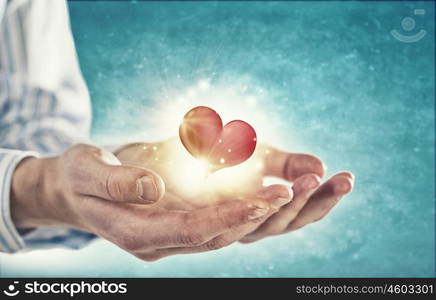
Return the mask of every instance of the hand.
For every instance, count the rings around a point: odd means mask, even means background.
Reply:
[[[296,154],[284,152],[270,147],[262,147],[267,149],[268,155],[265,156],[265,164],[264,175],[277,177],[293,183],[292,188],[294,196],[292,202],[283,207],[264,222],[255,230],[243,238],[240,242],[247,243],[256,241],[267,237],[291,232],[311,223],[318,221],[325,217],[329,212],[344,196],[352,191],[355,178],[351,172],[344,171],[336,174],[322,184],[319,179],[324,176],[325,170],[325,166],[319,158],[305,154]]]
[[[284,152],[267,145],[259,144],[255,152],[251,158],[239,166],[221,170],[210,176],[215,178],[208,179],[206,184],[212,183],[212,187],[202,188],[198,194],[190,190],[194,184],[189,181],[192,171],[193,160],[181,145],[177,138],[154,144],[140,143],[128,144],[116,152],[117,157],[124,163],[146,166],[158,172],[164,180],[167,187],[166,194],[158,205],[175,209],[181,208],[189,210],[219,202],[222,198],[231,197],[247,197],[264,193],[268,194],[271,189],[280,190],[284,194],[288,187],[284,185],[275,185],[266,190],[263,186],[264,177],[272,176],[294,183],[289,193],[294,196],[292,202],[283,206],[277,211],[271,211],[257,226],[240,238],[240,242],[249,243],[270,236],[286,233],[297,229],[323,218],[338,202],[345,195],[351,192],[354,182],[354,175],[349,172],[339,172],[321,185],[320,178],[324,176],[325,166],[319,158],[306,154],[296,154]],[[214,185],[213,181],[222,181],[226,176],[228,180],[222,185]],[[189,189],[184,189],[184,185],[188,185]]]
[[[224,202],[201,209],[171,211],[153,204],[163,197],[165,188],[162,179],[154,172],[143,167],[122,165],[114,155],[101,149],[88,145],[76,145],[58,157],[40,159],[34,158],[27,158],[20,163],[13,174],[11,197],[11,206],[12,218],[17,228],[28,228],[44,226],[62,226],[75,227],[98,235],[114,243],[141,259],[150,261],[166,256],[181,253],[197,252],[211,250],[219,247],[223,236],[227,236],[240,226],[256,227],[261,218],[271,211],[276,211],[271,202],[264,197],[253,197],[249,199],[228,199]],[[272,189],[272,195],[276,196],[276,191]],[[235,241],[226,239],[229,243]]]

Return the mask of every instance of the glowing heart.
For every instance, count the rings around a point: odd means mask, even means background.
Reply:
[[[192,109],[185,114],[184,119],[179,129],[180,138],[184,146],[195,158],[207,161],[213,171],[226,167],[234,166],[243,162],[249,158],[254,152],[256,145],[256,134],[253,128],[246,122],[239,120],[234,120],[223,126],[221,118],[213,109],[203,106],[199,106]]]

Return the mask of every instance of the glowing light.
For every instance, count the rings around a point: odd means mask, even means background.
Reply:
[[[204,174],[207,173],[208,173],[211,166],[211,164],[205,159],[200,159],[202,160],[198,160],[198,164],[197,168],[202,171],[200,172]]]
[[[228,153],[232,152],[232,149],[228,148],[230,149],[227,149],[227,152],[230,152]]]
[[[199,197],[203,203],[210,198],[204,196],[206,192],[211,190],[225,193],[233,191],[239,194],[245,193],[245,188],[252,188],[250,183],[257,181],[260,173],[265,166],[259,160],[258,154],[262,156],[270,152],[262,150],[242,164],[212,172],[210,162],[196,159],[185,149],[177,135],[177,131],[185,113],[194,107],[201,105],[208,106],[219,112],[224,124],[232,120],[243,120],[249,123],[256,130],[257,136],[268,143],[285,147],[286,140],[298,141],[298,136],[293,136],[291,128],[287,127],[287,131],[283,130],[282,123],[273,121],[279,116],[270,103],[271,97],[266,89],[259,95],[255,85],[251,84],[247,79],[221,82],[214,79],[214,85],[210,84],[206,90],[206,82],[200,83],[203,79],[195,81],[192,86],[186,86],[184,91],[179,88],[173,90],[169,88],[165,95],[157,96],[153,108],[146,108],[147,117],[142,123],[143,131],[147,133],[147,140],[162,140],[176,136],[173,145],[156,150],[163,155],[159,157],[164,174],[168,174],[173,189],[188,197]],[[237,148],[231,147],[231,155]],[[149,150],[153,150],[153,145],[148,145]],[[215,164],[219,163],[219,157]]]
[[[187,96],[189,98],[191,98],[195,96],[196,94],[196,90],[192,88],[189,90],[188,89]]]
[[[157,150],[157,146],[153,146],[152,148],[155,152]]]
[[[270,154],[270,150],[268,149],[266,149],[265,152],[265,154]]]
[[[257,104],[257,99],[255,97],[251,96],[252,97],[247,97],[246,100],[247,105],[249,105],[251,107],[255,107]]]
[[[203,91],[209,89],[210,86],[209,81],[205,80],[200,80],[198,83],[198,88]]]
[[[241,164],[231,167],[213,171],[213,166],[207,159],[196,159],[190,155],[179,141],[175,140],[174,144],[164,148],[170,152],[165,152],[165,157],[171,157],[171,163],[165,163],[161,166],[165,168],[162,173],[171,175],[171,188],[179,193],[183,197],[198,199],[203,204],[208,201],[214,202],[214,197],[207,197],[208,193],[224,195],[228,195],[232,197],[236,194],[251,193],[253,188],[252,184],[257,181],[259,174],[264,167],[262,161],[258,158],[254,157]],[[225,163],[225,157],[221,157],[217,162],[222,164]]]
[[[206,160],[198,160],[183,151],[186,151],[181,148],[176,149],[172,152],[175,158],[172,164],[168,164],[168,173],[172,175],[172,180],[175,189],[183,195],[188,197],[200,194],[207,188],[208,176],[210,173],[210,163]],[[177,169],[177,173],[173,171]]]
[[[263,167],[263,163],[260,161],[258,161],[255,166],[256,171],[257,170],[261,170]]]
[[[153,160],[158,161],[160,159],[157,157]]]
[[[146,150],[147,150],[147,146],[143,146],[143,149]]]
[[[219,139],[218,142],[221,143],[222,143],[222,139]]]

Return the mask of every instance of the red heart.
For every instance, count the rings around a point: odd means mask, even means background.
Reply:
[[[230,122],[223,127],[221,118],[213,109],[203,106],[199,106],[192,109],[184,115],[184,119],[179,129],[179,135],[182,142],[186,149],[197,159],[205,159],[211,166],[211,170],[217,170],[221,168],[233,166],[241,163],[248,159],[253,153],[255,149],[257,140],[255,130],[247,123],[240,120],[234,120]]]

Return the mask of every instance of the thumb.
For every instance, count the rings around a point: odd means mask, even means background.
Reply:
[[[165,186],[161,177],[154,172],[148,169],[136,166],[122,165],[120,161],[111,153],[105,150],[99,149],[88,154],[86,158],[82,162],[78,168],[83,170],[79,172],[82,176],[79,192],[113,201],[146,204],[151,204],[156,202],[162,198],[165,190]]]

